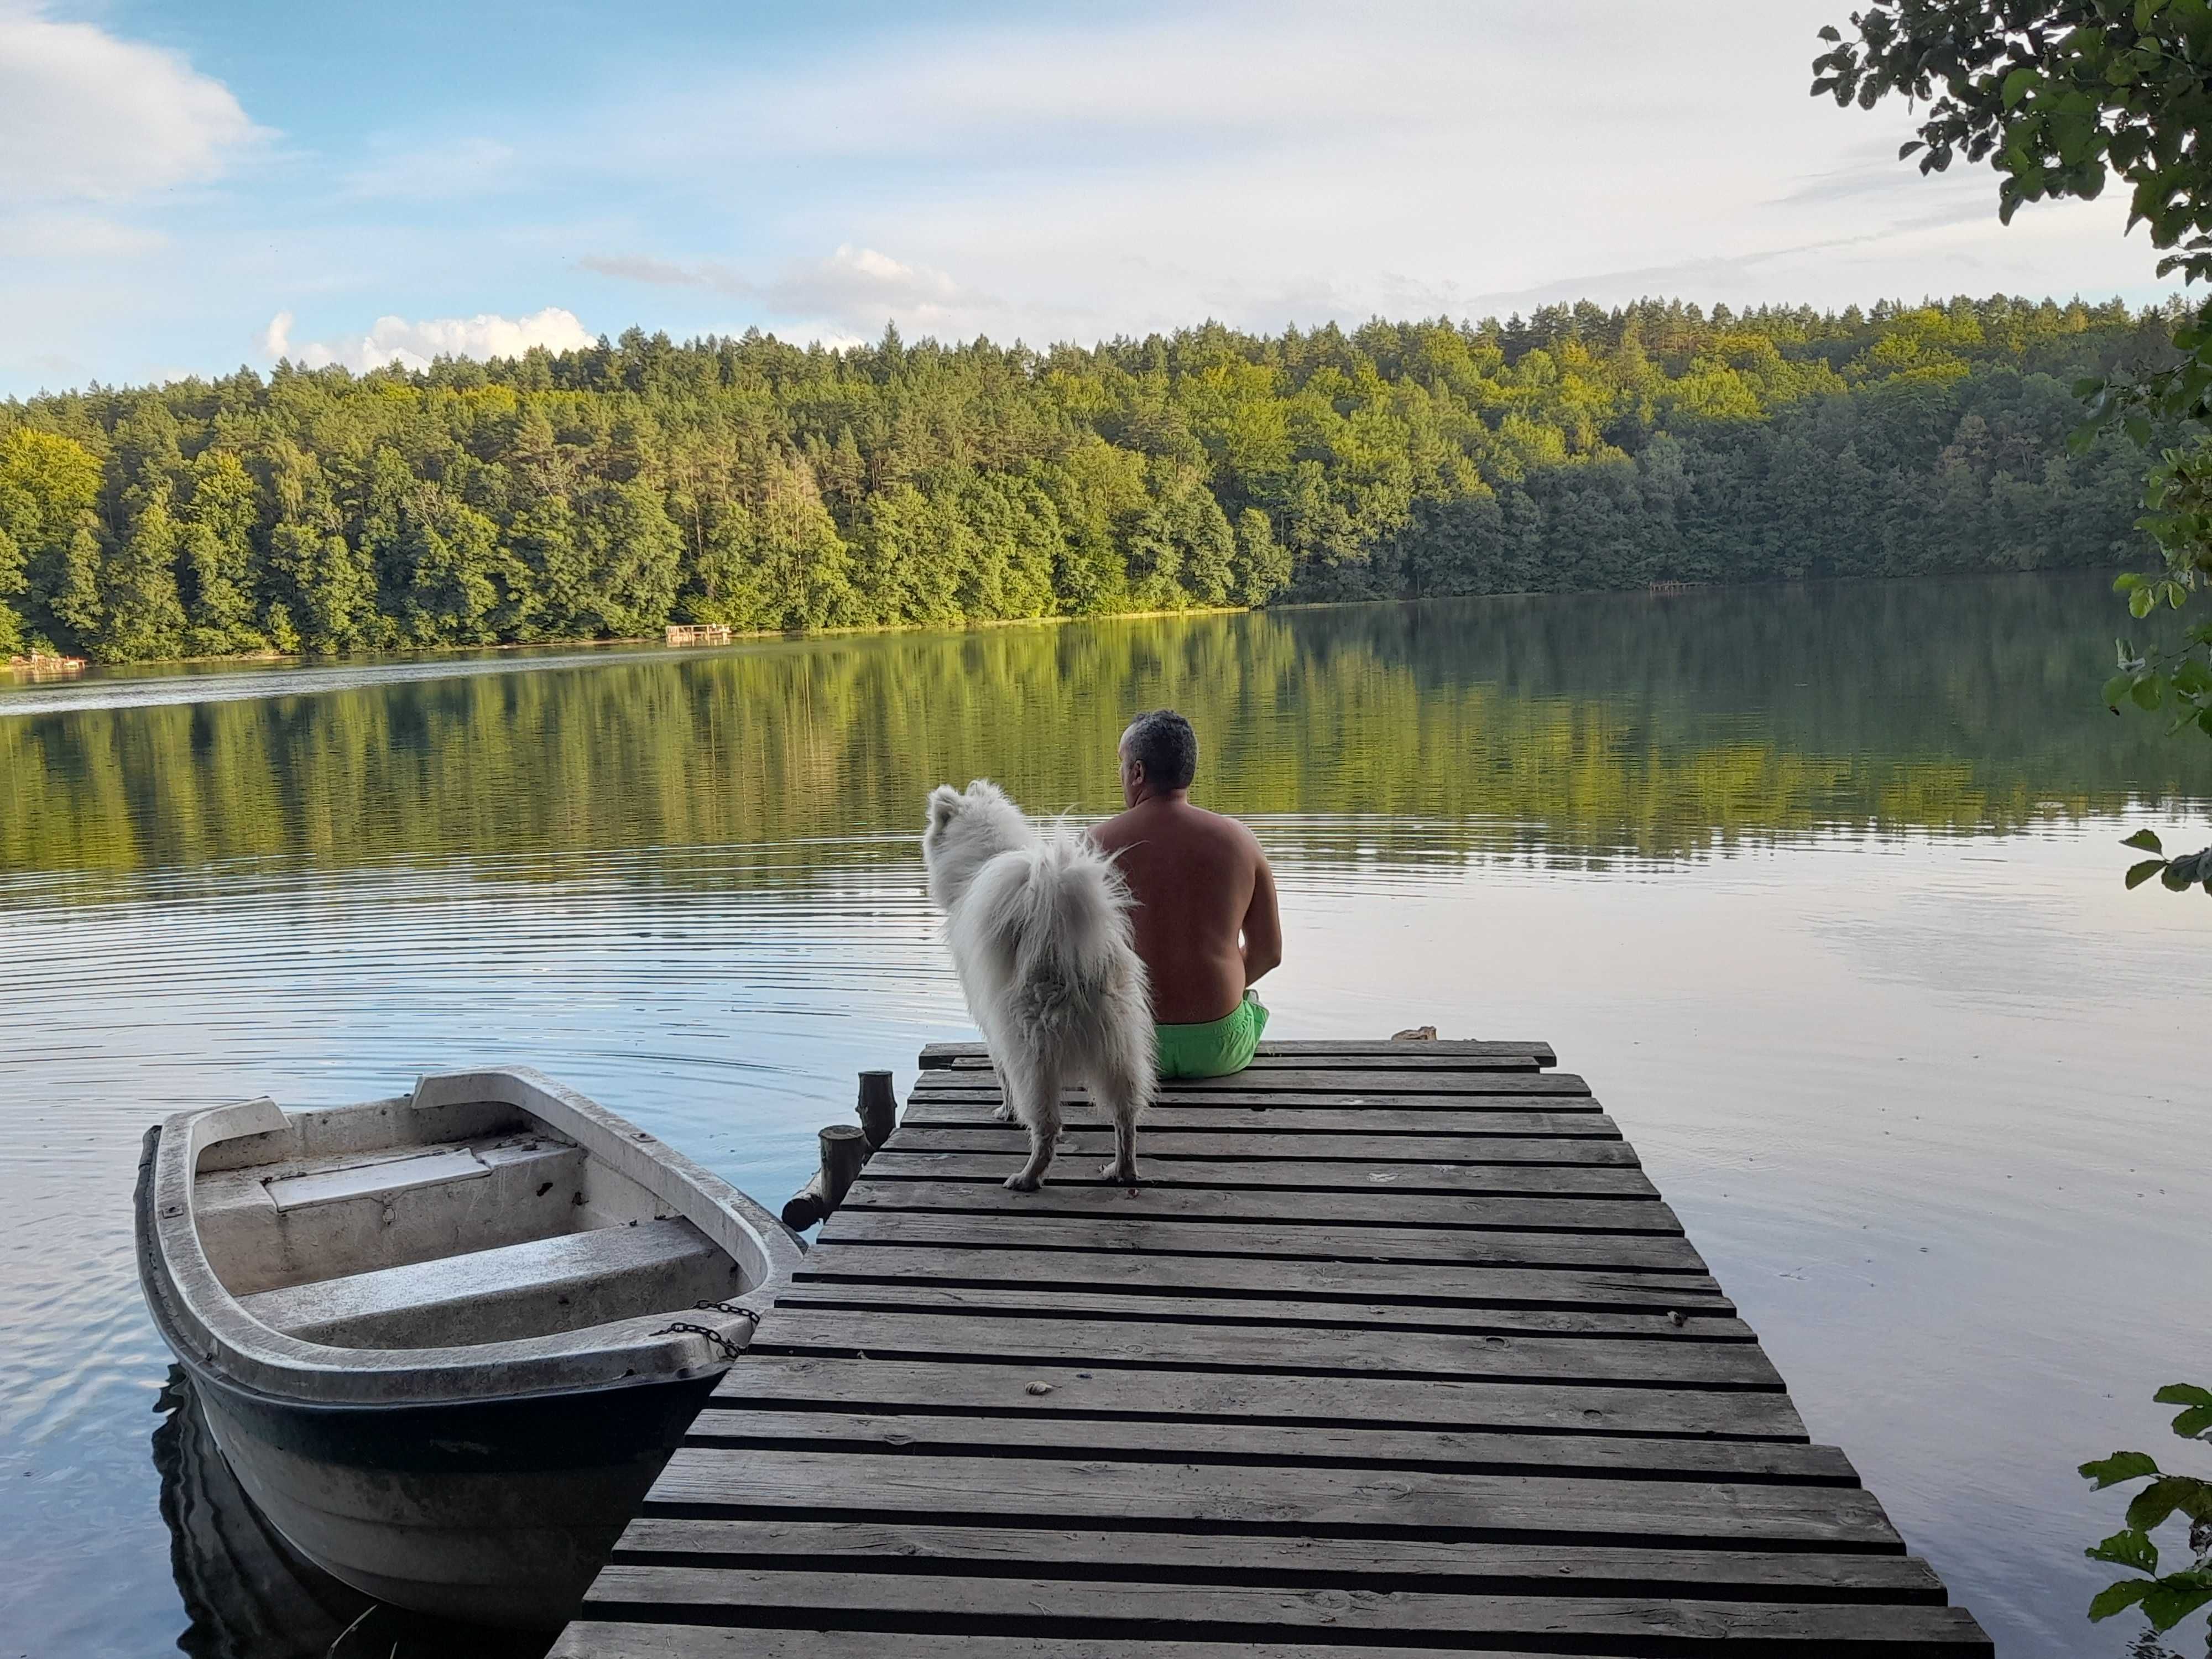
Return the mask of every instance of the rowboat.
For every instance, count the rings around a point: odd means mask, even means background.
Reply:
[[[485,1625],[551,1628],[565,1621],[717,1379],[749,1343],[757,1318],[740,1301],[789,1273],[803,1247],[763,1207],[641,1129],[532,1069],[508,1068],[428,1075],[410,1095],[334,1109],[285,1112],[270,1098],[179,1115],[149,1131],[139,1170],[136,1224],[142,1285],[155,1325],[191,1378],[211,1434],[252,1503],[297,1553],[350,1586],[401,1607]]]

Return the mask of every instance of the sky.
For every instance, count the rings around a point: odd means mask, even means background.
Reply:
[[[1257,330],[1386,318],[1502,316],[1559,300],[1843,304],[1965,293],[2156,299],[2155,254],[2118,202],[2033,205],[2001,228],[1985,168],[1925,177],[1894,156],[1911,123],[1902,106],[1849,111],[1808,95],[1820,24],[1844,20],[1850,0],[1472,0],[1255,4],[623,4],[222,0],[0,0],[0,396],[304,362],[354,367],[580,345],[635,325],[681,337],[748,329],[841,344],[880,335],[1084,343],[1215,320]]]

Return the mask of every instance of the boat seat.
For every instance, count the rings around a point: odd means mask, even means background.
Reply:
[[[571,1231],[586,1184],[586,1157],[580,1148],[544,1135],[512,1135],[372,1152],[343,1152],[262,1167],[202,1172],[195,1180],[195,1218],[204,1248],[227,1289],[242,1296]]]
[[[720,1299],[743,1289],[741,1269],[687,1220],[665,1218],[570,1233],[260,1292],[239,1298],[246,1311],[264,1324],[302,1339],[339,1346],[420,1347],[477,1343],[555,1334],[645,1314],[689,1310],[696,1301]]]

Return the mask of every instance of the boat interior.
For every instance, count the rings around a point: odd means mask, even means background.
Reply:
[[[258,1322],[303,1340],[341,1347],[414,1348],[464,1346],[556,1334],[635,1317],[672,1313],[744,1291],[742,1268],[704,1234],[638,1184],[515,1106],[486,1101],[422,1109],[404,1097],[287,1115],[284,1127],[214,1144],[203,1152],[194,1181],[194,1216],[204,1249],[222,1284]]]

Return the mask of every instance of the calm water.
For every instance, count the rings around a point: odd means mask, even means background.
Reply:
[[[2174,1447],[2151,1390],[2209,1373],[2200,1023],[2176,988],[2202,981],[2212,904],[2119,886],[2127,828],[2198,828],[2212,791],[2212,748],[2113,720],[2094,702],[2112,608],[2100,579],[2033,577],[1569,600],[1498,600],[750,646],[719,653],[605,652],[118,678],[0,692],[0,1655],[289,1654],[275,1630],[329,1638],[359,1608],[289,1580],[242,1600],[204,1558],[217,1498],[134,1285],[128,1198],[142,1127],[166,1111],[268,1092],[296,1105],[397,1091],[422,1068],[522,1058],[584,1088],[774,1203],[807,1174],[817,1125],[848,1115],[856,1068],[896,1066],[966,1023],[924,906],[913,832],[928,784],[988,773],[1040,812],[1110,805],[1113,741],[1129,712],[1173,702],[1202,732],[1201,798],[1251,818],[1281,871],[1289,958],[1267,987],[1282,1036],[1370,1036],[1425,1022],[1451,1034],[1546,1038],[1595,1084],[1784,1371],[1817,1437],[1843,1443],[1901,1528],[2015,1656],[2121,1653],[2133,1631],[2081,1619],[2101,1572],[2079,1553],[2118,1520],[2070,1471],[2115,1446]]]

